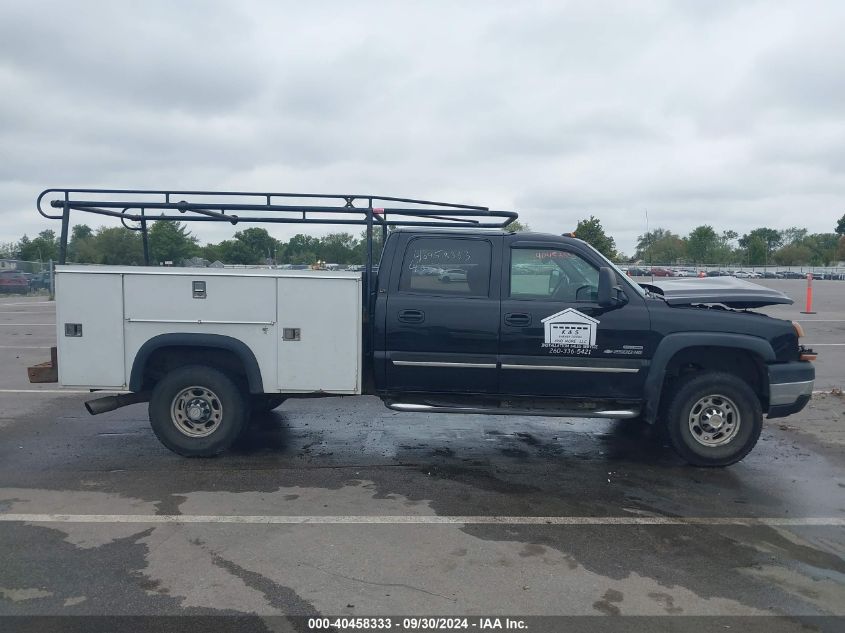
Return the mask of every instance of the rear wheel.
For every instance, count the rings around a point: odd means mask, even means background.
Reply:
[[[175,369],[164,376],[153,389],[149,406],[149,416],[154,433],[167,448],[183,456],[212,456],[222,453],[238,438],[246,422],[248,410],[247,401],[242,391],[232,379],[221,371],[203,366],[193,365]]]
[[[670,395],[663,422],[668,439],[675,451],[689,463],[699,466],[725,466],[733,464],[744,458],[755,446],[762,428],[762,411],[758,397],[750,386],[738,376],[719,372],[707,372],[689,376],[674,384],[674,394]]]

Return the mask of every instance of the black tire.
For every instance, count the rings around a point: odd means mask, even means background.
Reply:
[[[165,375],[153,388],[149,405],[149,415],[153,431],[159,440],[171,451],[186,457],[205,457],[217,455],[229,448],[242,432],[248,418],[248,401],[234,380],[221,371],[206,366],[192,365],[178,368]],[[198,418],[192,419],[190,414],[198,411]]]
[[[251,411],[254,413],[267,413],[277,408],[286,400],[285,396],[270,394],[260,394],[251,396],[250,400],[251,404]]]
[[[762,412],[759,399],[751,387],[738,376],[719,372],[704,372],[685,377],[669,386],[672,390],[661,423],[672,447],[680,456],[692,465],[710,467],[723,467],[736,463],[745,457],[757,443],[762,427]],[[712,415],[712,426],[708,419]]]

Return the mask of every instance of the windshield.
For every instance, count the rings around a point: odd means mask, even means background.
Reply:
[[[590,249],[610,267],[618,273],[628,284],[632,288],[641,296],[645,297],[647,294],[645,290],[639,284],[635,283],[617,266],[591,245],[585,242],[585,245]]]

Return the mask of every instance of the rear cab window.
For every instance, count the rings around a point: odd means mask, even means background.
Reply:
[[[400,277],[399,290],[403,292],[436,295],[454,295],[472,297],[489,297],[492,250],[492,245],[488,240],[451,238],[422,237],[413,239],[406,247]]]

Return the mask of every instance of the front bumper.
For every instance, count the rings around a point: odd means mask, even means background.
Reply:
[[[802,410],[810,400],[813,391],[815,375],[815,369],[812,363],[804,361],[791,362],[768,365],[769,383],[769,401],[768,418],[784,417]]]

